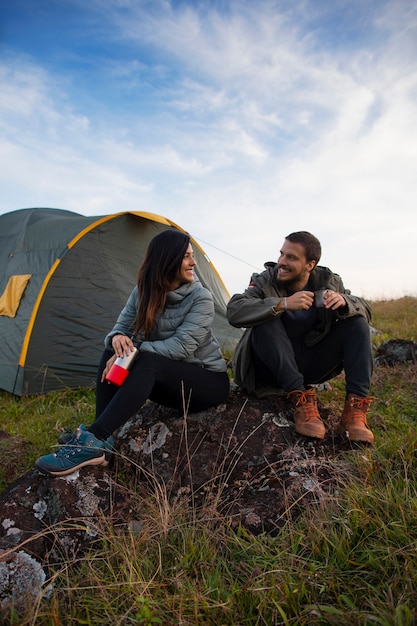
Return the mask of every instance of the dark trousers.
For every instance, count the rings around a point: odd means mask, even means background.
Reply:
[[[332,378],[344,369],[346,380],[346,393],[350,393],[363,397],[368,396],[373,368],[373,363],[369,325],[364,318],[357,316],[338,321],[333,324],[329,333],[318,343],[311,347],[306,347],[303,336],[289,338],[280,317],[254,327],[251,335],[253,362],[258,383],[266,384],[281,388],[288,392],[295,389],[305,389],[305,385],[321,383]]]
[[[225,402],[229,392],[229,382],[227,372],[216,372],[186,362],[172,360],[156,354],[144,352],[140,354],[127,378],[121,387],[101,381],[101,375],[107,361],[114,353],[105,349],[99,366],[96,387],[96,420],[88,429],[99,438],[106,439],[140,409],[147,399],[162,405],[180,409],[185,408],[191,412],[200,411]]]

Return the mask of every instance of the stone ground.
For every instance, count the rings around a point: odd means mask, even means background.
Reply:
[[[164,515],[166,503],[192,508],[198,515],[223,520],[233,528],[241,526],[253,534],[266,533],[272,535],[286,522],[295,518],[308,507],[327,507],[343,483],[352,476],[351,445],[345,436],[332,434],[339,417],[328,407],[318,405],[327,429],[326,437],[322,442],[301,437],[295,433],[291,408],[283,396],[249,397],[234,388],[225,405],[185,417],[182,413],[156,405],[150,402],[115,435],[115,450],[108,467],[86,467],[66,477],[50,478],[33,469],[16,480],[0,496],[0,606],[4,608],[23,597],[36,596],[47,576],[46,570],[76,558],[78,554],[108,532],[109,523],[118,532],[139,531],[149,522],[151,511]],[[18,449],[24,442],[8,440],[7,444]],[[15,583],[17,575],[20,581],[18,589]]]
[[[332,496],[342,477],[346,478],[352,468],[344,453],[353,448],[346,437],[333,434],[336,419],[325,406],[320,409],[328,430],[325,440],[319,441],[298,436],[295,432],[291,409],[286,400],[280,395],[261,398],[249,398],[237,390],[231,394],[227,405],[189,416],[184,420],[181,414],[150,404],[142,411],[139,421],[131,422],[119,433],[118,448],[122,457],[116,457],[117,470],[131,475],[129,481],[138,481],[137,472],[132,472],[132,460],[140,467],[139,480],[151,487],[156,475],[172,495],[192,492],[195,506],[207,506],[211,499],[221,503],[221,510],[234,526],[242,525],[252,533],[266,532],[272,534],[286,521],[310,503],[319,503]]]
[[[323,503],[332,496],[342,480],[349,476],[352,469],[346,453],[353,448],[346,437],[332,434],[338,417],[327,407],[318,405],[327,428],[326,439],[319,441],[300,437],[295,433],[291,408],[283,396],[277,395],[260,398],[249,397],[235,388],[225,405],[185,417],[181,412],[159,406],[150,402],[115,435],[115,452],[108,467],[85,468],[65,478],[49,478],[33,470],[22,476],[0,495],[0,548],[7,548],[31,537],[32,551],[41,555],[50,549],[50,542],[42,534],[46,527],[63,523],[70,519],[86,518],[92,526],[103,513],[117,524],[126,525],[139,516],[146,500],[156,488],[166,494],[166,498],[188,497],[196,508],[217,506],[216,511],[229,519],[232,526],[242,525],[252,533],[274,533],[286,520],[294,518],[303,508],[314,503]],[[25,442],[14,442],[17,447]]]
[[[150,503],[158,498],[167,503],[179,502],[181,506],[194,508],[196,512],[222,518],[234,528],[241,526],[251,533],[275,534],[280,527],[310,507],[325,507],[353,472],[352,448],[367,458],[361,446],[353,448],[346,436],[334,434],[342,407],[333,402],[318,405],[327,429],[324,441],[309,440],[295,434],[291,408],[280,394],[248,397],[236,388],[231,391],[226,405],[185,417],[182,413],[149,403],[115,435],[115,450],[107,467],[87,467],[64,478],[48,478],[34,469],[14,480],[17,470],[12,458],[30,454],[30,444],[0,431],[0,464],[7,465],[7,475],[13,483],[0,496],[0,608],[5,608],[29,597],[36,598],[46,579],[45,568],[76,558],[79,552],[105,534],[110,524],[119,531],[139,531],[149,520]],[[377,356],[377,364],[411,363],[404,374],[408,380],[415,380],[417,344],[397,340],[383,344]],[[382,424],[382,418],[371,408],[371,425]],[[376,377],[384,377],[382,367]]]

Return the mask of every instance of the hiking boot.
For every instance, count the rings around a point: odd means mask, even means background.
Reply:
[[[357,442],[361,442],[373,445],[374,441],[374,436],[367,423],[366,416],[367,410],[373,399],[372,397],[362,397],[352,394],[348,394],[345,403],[340,424],[337,430],[340,434],[346,432],[350,441]]]
[[[110,436],[103,442],[103,446],[105,454],[105,460],[101,465],[106,466],[109,464],[111,455],[114,450],[115,440],[114,442],[114,437]],[[58,444],[63,445],[68,444],[75,435],[68,427],[58,436]],[[82,424],[79,428],[85,431],[86,427]]]
[[[54,453],[40,457],[35,464],[38,470],[44,473],[54,476],[64,476],[72,473],[82,467],[88,465],[102,465],[106,464],[104,442],[98,439],[91,433],[87,431],[84,425],[81,425],[69,441]]]
[[[314,389],[308,390],[294,390],[288,393],[289,398],[293,405],[294,409],[294,415],[295,429],[298,434],[319,439],[325,438],[325,426],[321,419],[318,411],[316,394]]]

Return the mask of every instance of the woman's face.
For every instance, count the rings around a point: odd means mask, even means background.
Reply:
[[[196,263],[193,253],[193,249],[190,242],[183,258],[181,265],[177,273],[176,279],[171,287],[172,291],[181,285],[181,284],[193,282],[195,277],[194,274],[194,270]]]

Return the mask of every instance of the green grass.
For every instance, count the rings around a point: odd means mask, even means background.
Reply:
[[[24,625],[81,625],[110,624],[114,625],[265,626],[279,625],[411,626],[417,623],[417,367],[411,364],[392,368],[376,368],[372,391],[376,398],[370,412],[376,443],[374,450],[360,449],[342,453],[341,458],[350,460],[353,474],[345,477],[337,495],[327,505],[307,508],[296,522],[287,522],[275,537],[250,535],[244,529],[234,532],[213,505],[191,510],[178,499],[172,502],[160,492],[150,490],[146,503],[146,521],[133,532],[120,533],[109,527],[104,530],[95,550],[52,573],[53,591],[51,597],[32,604],[27,611],[8,611],[5,623]],[[17,400],[6,394],[0,394],[2,429],[30,443],[19,471],[29,470],[35,458],[56,441],[57,434],[64,427],[91,420],[94,412],[94,394],[90,389]],[[415,339],[417,331],[416,299],[404,298],[398,301],[374,303],[374,327],[381,331],[375,342],[392,338]],[[343,396],[342,381],[334,381],[332,391],[321,392],[321,402],[340,404]]]
[[[373,325],[378,331],[379,335],[376,339],[376,343],[380,343],[385,340],[401,338],[406,340],[417,341],[417,297],[406,296],[400,299],[385,301],[372,302],[373,314]]]
[[[15,478],[31,468],[35,459],[42,454],[50,447],[56,446],[58,435],[67,427],[75,429],[81,422],[92,423],[94,416],[94,391],[90,389],[75,391],[70,390],[41,396],[32,396],[19,398],[0,390],[0,422],[2,430],[17,439],[17,455],[15,442],[0,437],[0,492]]]

